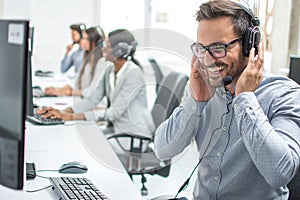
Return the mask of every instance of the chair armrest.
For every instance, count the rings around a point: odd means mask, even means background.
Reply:
[[[146,137],[139,135],[130,134],[130,135],[126,133],[120,133],[118,134],[114,134],[110,136],[107,137],[107,140],[114,139],[116,139],[120,147],[125,151],[133,153],[142,153],[144,151],[143,148],[145,142],[147,142],[147,146],[154,139],[147,137]],[[129,138],[130,140],[130,145],[129,149],[125,149],[121,144],[118,139],[120,139],[121,138]],[[136,144],[133,142],[137,140],[139,142],[139,146],[135,146],[134,144]]]
[[[148,137],[137,135],[130,135],[126,133],[121,133],[117,134],[114,134],[106,138],[109,140],[113,138],[125,138],[127,137],[132,139],[136,139],[145,140],[152,141],[152,139]]]

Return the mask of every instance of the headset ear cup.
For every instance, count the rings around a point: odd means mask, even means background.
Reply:
[[[256,26],[253,30],[253,45],[255,48],[255,54],[258,54],[258,45],[260,41],[261,37],[261,35],[259,30]]]
[[[246,32],[243,37],[243,43],[242,41],[243,45],[243,51],[242,51],[244,56],[247,57],[248,57],[250,52],[249,50],[250,46],[249,45],[249,41],[251,33],[251,28],[248,28]]]
[[[120,57],[124,58],[124,55],[127,55],[129,50],[129,45],[127,43],[122,42],[118,43],[115,47],[112,48],[113,55],[116,57]]]
[[[260,32],[258,28],[256,27],[251,27],[249,28],[248,28],[243,38],[243,54],[245,57],[249,57],[250,52],[253,47],[256,49],[256,55],[257,53],[258,49],[258,44],[260,40]]]

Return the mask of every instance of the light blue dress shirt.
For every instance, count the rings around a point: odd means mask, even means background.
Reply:
[[[73,65],[75,68],[75,70],[73,70],[77,73],[79,70],[82,64],[84,57],[84,50],[80,48],[79,48],[70,55],[71,56],[66,55],[61,62],[61,72],[63,73],[67,72]]]
[[[194,187],[194,199],[216,200],[242,200],[288,199],[288,193],[287,185],[298,169],[300,156],[300,89],[299,85],[285,77],[275,76],[267,73],[255,92],[246,92],[234,97],[223,88],[218,88],[212,99],[208,102],[196,102],[191,96],[187,97],[173,113],[170,118],[160,125],[156,132],[155,139],[155,150],[158,157],[162,159],[169,159],[181,152],[195,139],[199,151],[204,152],[204,156],[198,168],[198,177]]]

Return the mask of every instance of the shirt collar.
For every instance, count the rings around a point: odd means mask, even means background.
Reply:
[[[115,75],[118,80],[125,72],[128,67],[128,62],[129,61],[125,62],[123,66],[121,68]]]

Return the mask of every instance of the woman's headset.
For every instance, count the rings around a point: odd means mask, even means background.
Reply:
[[[138,44],[138,42],[136,41],[132,41],[131,44],[129,44],[125,42],[120,42],[117,44],[112,48],[112,52],[115,57],[127,58],[131,53],[133,51],[135,51]]]

